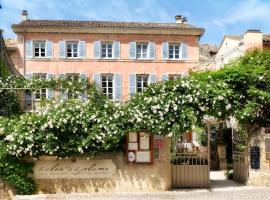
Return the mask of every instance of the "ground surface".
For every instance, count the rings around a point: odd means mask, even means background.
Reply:
[[[97,194],[90,194],[76,193],[72,194],[44,195],[20,196],[15,197],[16,200],[84,200],[88,199],[95,200],[136,200],[140,199],[147,200],[166,200],[164,199],[173,200],[196,200],[247,200],[270,200],[270,188],[262,187],[243,186],[232,181],[225,180],[224,173],[222,172],[211,172],[211,188],[207,189],[179,189],[171,191],[166,192],[144,193],[131,193]]]

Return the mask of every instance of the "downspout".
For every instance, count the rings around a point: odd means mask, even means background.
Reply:
[[[25,78],[26,72],[26,63],[25,56],[26,58],[25,51],[25,41],[24,36],[25,32],[22,33],[23,47],[23,75]]]

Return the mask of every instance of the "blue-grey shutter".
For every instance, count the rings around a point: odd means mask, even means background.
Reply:
[[[121,101],[122,99],[122,75],[120,74],[115,74],[114,77],[114,100],[117,101]]]
[[[88,100],[87,99],[87,95],[85,91],[83,94],[82,92],[79,96],[79,98],[83,100],[84,101]],[[89,80],[87,78],[87,74],[83,73],[82,72],[79,76],[80,79],[83,80]]]
[[[53,99],[55,95],[55,93],[53,89],[49,88],[48,90],[47,88],[47,98],[49,99]],[[53,74],[47,74],[47,80],[53,80],[54,76]]]
[[[94,41],[94,58],[98,59],[101,58],[101,42],[99,41]]]
[[[162,77],[162,81],[168,81],[169,79],[169,75],[167,74],[163,74]]]
[[[114,58],[119,59],[120,57],[120,42],[118,41],[114,41],[113,44]]]
[[[136,74],[130,74],[129,77],[129,98],[131,99],[136,93]]]
[[[129,51],[129,55],[130,59],[136,59],[136,42],[130,42],[129,45],[130,46]]]
[[[157,75],[151,74],[149,77],[149,82],[150,84],[158,82],[157,81]]]
[[[101,79],[100,74],[95,73],[93,76],[93,80],[95,85],[99,88],[100,88],[101,84]]]
[[[169,54],[168,56],[169,52],[169,46],[168,42],[163,42],[162,45],[162,59],[164,60],[168,59],[168,58]]]
[[[33,41],[31,40],[26,40],[25,44],[25,48],[26,52],[25,51],[26,58],[33,58]]]
[[[79,57],[81,58],[85,58],[86,56],[86,45],[85,41],[79,41]]]
[[[60,58],[66,58],[66,45],[65,41],[59,41],[59,50],[60,56],[59,54]]]
[[[32,91],[27,91],[29,92],[25,94],[25,102],[26,106],[31,106],[32,104],[33,99],[32,98]],[[33,74],[25,74],[25,78],[29,80],[33,78]]]
[[[63,89],[59,91],[60,96],[60,100],[62,100],[62,101],[66,99],[67,97],[65,90],[64,91]],[[64,80],[66,77],[66,75],[64,74],[58,74],[58,79],[60,79]]]
[[[149,52],[148,57],[150,58],[148,59],[153,59],[154,61],[155,57],[155,43],[153,42],[149,42],[148,46]]]
[[[46,57],[49,58],[53,58],[53,42],[48,40],[46,42]]]
[[[181,49],[182,55],[182,59],[186,60],[187,58],[188,60],[188,44],[185,43],[181,43]]]

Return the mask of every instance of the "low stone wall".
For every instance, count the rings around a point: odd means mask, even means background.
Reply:
[[[63,179],[36,179],[37,185],[38,183],[39,193],[62,193],[85,192],[99,192],[103,193],[114,192],[139,192],[162,191],[171,190],[171,176],[170,153],[170,143],[171,145],[170,139],[164,138],[164,142],[165,144],[161,150],[160,148],[160,153],[159,158],[155,159],[154,160],[153,164],[130,164],[126,162],[125,153],[117,153],[105,154],[94,159],[100,160],[109,159],[115,164],[116,168],[116,173],[110,178],[85,178],[73,179],[72,177]],[[87,158],[77,158],[72,162],[77,162],[80,160],[84,160]],[[45,157],[42,162],[47,159],[50,160],[55,158],[52,157]],[[41,162],[39,159],[36,163]]]
[[[270,138],[270,135],[265,133],[265,129],[263,128],[257,132],[252,134],[252,137],[250,143],[250,147],[254,146],[258,146],[260,149],[260,162],[259,160],[260,168],[258,169],[252,169],[250,163],[249,166],[249,175],[247,183],[248,185],[263,186],[270,186],[270,159],[269,161],[266,157],[266,148],[265,150],[266,145],[265,140],[266,142],[266,138]],[[250,153],[248,156],[250,157]]]

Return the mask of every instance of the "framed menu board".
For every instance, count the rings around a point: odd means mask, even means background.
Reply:
[[[151,134],[146,131],[142,131],[138,132],[129,132],[126,138],[126,155],[127,161],[128,163],[147,164],[152,164],[153,162],[153,138],[152,134]]]

